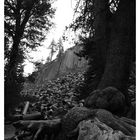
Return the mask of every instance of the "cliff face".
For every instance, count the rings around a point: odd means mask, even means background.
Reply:
[[[74,52],[78,53],[82,48],[82,46],[78,45],[79,46],[75,46],[69,49],[60,57],[56,59],[48,64],[44,64],[44,65],[41,69],[36,80],[36,83],[39,84],[46,81],[47,80],[51,80],[57,78],[59,76],[64,75],[70,72],[83,71],[87,68],[87,62],[84,58],[80,58],[76,55],[75,54]]]

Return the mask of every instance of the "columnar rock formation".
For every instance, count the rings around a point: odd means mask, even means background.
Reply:
[[[75,52],[78,53],[82,48],[82,46],[78,45],[76,46],[75,46],[67,50],[66,51],[60,58],[58,58],[51,62],[44,65],[41,69],[36,80],[36,84],[37,82],[38,84],[47,81],[45,80],[50,80],[54,79],[59,76],[66,74],[70,72],[80,71],[84,71],[87,67],[87,61],[83,58],[79,58],[75,53]]]

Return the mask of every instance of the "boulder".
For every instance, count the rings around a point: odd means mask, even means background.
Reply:
[[[86,98],[85,102],[85,106],[93,109],[105,109],[115,114],[122,114],[120,113],[124,111],[126,105],[125,104],[125,97],[122,92],[121,92],[117,89],[113,87],[108,87],[102,90],[98,90],[98,89],[94,91]]]
[[[78,126],[79,128],[79,132],[78,139],[76,140],[122,140],[120,139],[127,140],[135,140],[135,137],[132,136],[128,136],[123,133],[122,132],[118,130],[114,130],[110,127],[98,120],[98,118],[93,118],[95,119],[88,120],[84,120],[80,122]]]
[[[92,110],[85,107],[75,107],[68,111],[68,112],[65,116],[60,119],[46,120],[22,120],[14,124],[14,126],[21,130],[29,132],[31,136],[33,133],[33,140],[37,140],[44,139],[47,134],[48,139],[55,140],[108,140],[135,140],[135,121],[127,118],[120,118],[114,115],[110,112],[106,110],[102,109],[94,109]],[[25,133],[22,134],[17,137],[27,137],[30,135]]]

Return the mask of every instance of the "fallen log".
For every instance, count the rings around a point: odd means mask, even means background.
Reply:
[[[27,101],[23,110],[23,113],[21,114],[26,115],[29,107],[30,102],[28,101]]]
[[[15,122],[21,120],[38,120],[43,119],[43,117],[41,113],[40,112],[36,112],[32,114],[20,115],[14,115],[9,117],[9,120],[13,122]]]
[[[21,120],[17,122],[13,123],[13,126],[17,129],[28,131],[37,131],[37,130],[41,128],[39,127],[43,127],[43,129],[46,129],[48,131],[53,132],[59,130],[61,125],[61,119],[55,119],[53,120]]]
[[[43,119],[43,117],[41,113],[39,112],[35,112],[37,113],[23,115],[23,120],[38,120]]]
[[[21,120],[17,122],[13,123],[13,125],[17,130],[22,131],[20,130],[27,132],[31,132],[32,135],[33,133],[33,138],[31,139],[36,140],[41,140],[45,137],[52,137],[53,135],[57,135],[59,133],[61,126],[61,120],[59,119],[56,119],[52,120]],[[23,136],[25,135],[22,135],[19,137]]]

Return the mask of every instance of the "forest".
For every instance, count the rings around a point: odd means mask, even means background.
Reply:
[[[63,41],[70,40],[65,35],[56,43],[53,39],[49,47],[50,53],[45,65],[39,62],[34,62],[36,69],[33,73],[26,77],[24,75],[24,67],[23,63],[27,57],[27,52],[38,48],[45,39],[47,34],[54,25],[53,20],[56,9],[52,6],[55,1],[51,0],[5,0],[4,3],[4,86],[4,100],[5,104],[4,109],[5,140],[123,140],[136,140],[136,134],[136,52],[136,0],[76,0],[74,12],[76,16],[73,21],[66,29],[79,34],[78,39],[75,43],[74,47],[64,51]],[[8,137],[7,128],[13,127],[13,135]],[[55,60],[53,60],[53,56],[57,52]]]

